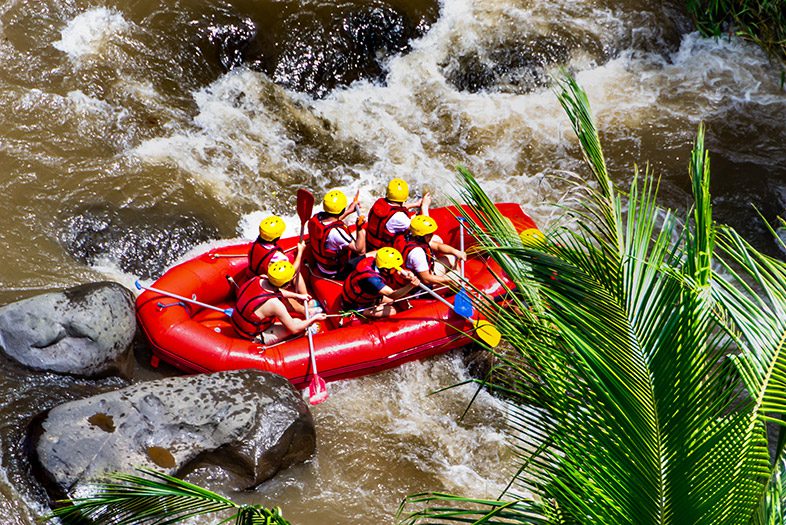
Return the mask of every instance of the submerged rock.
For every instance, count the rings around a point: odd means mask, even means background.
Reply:
[[[42,294],[0,307],[0,349],[9,357],[20,363],[33,369],[88,377],[113,375],[130,376],[132,363],[131,345],[136,327],[133,293],[114,282],[98,282],[79,286],[57,293]]]
[[[69,211],[60,239],[66,250],[77,260],[86,264],[93,264],[103,259],[113,261],[124,271],[146,279],[158,276],[178,258],[199,243],[219,237],[218,228],[205,220],[190,213],[171,209],[118,209],[110,207],[93,206],[82,210]]]
[[[572,48],[553,37],[535,36],[513,42],[495,43],[492,47],[481,52],[474,50],[466,54],[450,57],[442,66],[443,72],[448,82],[459,90],[474,93],[486,90],[503,92],[526,93],[545,86],[550,82],[550,68],[556,65],[565,65],[569,60]]]
[[[410,41],[423,35],[437,17],[439,5],[435,2],[424,2],[420,5],[395,6],[381,3],[370,4],[349,1],[338,4],[313,5],[304,10],[296,3],[277,6],[274,15],[270,13],[225,13],[204,30],[208,40],[215,48],[219,63],[225,71],[242,65],[265,73],[278,84],[292,90],[304,92],[321,98],[338,86],[345,86],[357,80],[384,81],[386,60],[399,53],[407,52],[410,48]]]
[[[284,377],[254,369],[204,375],[184,376],[142,383],[124,389],[61,405],[42,415],[29,432],[35,472],[53,497],[59,497],[71,493],[85,483],[109,472],[133,472],[135,467],[147,467],[173,475],[181,475],[198,462],[212,463],[242,477],[246,487],[252,487],[273,476],[280,470],[309,458],[315,450],[315,430],[310,412],[299,394]]]

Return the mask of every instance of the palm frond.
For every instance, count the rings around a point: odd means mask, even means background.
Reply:
[[[452,523],[466,523],[490,525],[530,524],[535,525],[542,525],[558,523],[549,518],[553,513],[542,505],[524,501],[513,501],[502,503],[498,501],[457,497],[453,495],[441,493],[422,493],[408,496],[399,509],[399,516],[403,513],[405,506],[427,504],[429,508],[410,513],[401,524],[408,525],[419,523],[439,524]]]
[[[483,250],[508,273],[515,297],[502,307],[488,300],[477,308],[495,324],[512,349],[501,361],[510,376],[506,389],[537,393],[538,408],[511,406],[509,422],[521,467],[501,501],[485,503],[493,509],[507,508],[506,503],[534,505],[538,500],[542,519],[562,523],[542,509],[559,509],[559,519],[583,523],[646,524],[748,523],[760,507],[770,473],[764,424],[770,412],[782,413],[786,365],[770,351],[749,361],[747,353],[736,348],[764,338],[777,348],[779,328],[769,335],[750,304],[765,304],[775,311],[776,281],[785,277],[750,249],[738,251],[735,265],[772,285],[761,298],[741,278],[717,292],[713,264],[717,241],[709,191],[709,160],[704,148],[704,128],[700,127],[690,166],[696,205],[684,222],[656,206],[658,185],[647,168],[642,176],[636,169],[625,204],[610,181],[585,92],[570,78],[561,82],[560,100],[571,120],[599,188],[579,213],[571,229],[557,228],[541,246],[524,246],[469,173],[461,170],[471,217],[479,218],[472,228]],[[418,517],[453,522],[481,522],[478,508],[465,515],[452,506]],[[742,376],[748,391],[736,389]]]
[[[287,525],[278,509],[270,510],[254,506],[242,506],[216,493],[169,475],[141,467],[139,471],[149,477],[120,473],[109,475],[110,481],[92,484],[94,492],[91,496],[71,499],[70,505],[58,508],[44,518],[48,520],[58,518],[65,524],[125,525],[142,524],[168,525],[181,522],[191,517],[224,511],[237,510],[236,514],[228,518],[238,524],[257,523]],[[261,517],[270,521],[260,521]]]
[[[619,203],[616,191],[607,170],[606,164],[599,137],[586,92],[581,87],[571,75],[565,75],[560,79],[556,80],[555,84],[557,97],[568,117],[581,146],[582,153],[590,168],[598,185],[598,190],[589,193],[594,205],[588,209],[589,215],[597,218],[593,223],[597,232],[604,236],[610,246],[617,248],[617,252],[621,254],[622,246],[621,242],[622,234],[615,206]]]

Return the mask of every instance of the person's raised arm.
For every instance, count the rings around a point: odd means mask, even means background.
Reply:
[[[355,211],[358,207],[358,205],[357,201],[353,200],[346,208],[341,214],[338,219],[343,221],[343,220],[350,215],[355,212]]]
[[[431,202],[431,197],[430,192],[426,192],[423,196],[421,200],[421,204],[420,208],[421,210],[421,214],[425,216],[429,216],[429,210]]]
[[[297,246],[297,251],[296,256],[292,264],[296,272],[299,271],[302,259],[303,253],[305,249],[306,245],[306,241],[300,241]]]
[[[366,249],[366,230],[359,228],[355,231],[357,236],[349,245],[349,249],[354,252],[358,254],[364,254]]]

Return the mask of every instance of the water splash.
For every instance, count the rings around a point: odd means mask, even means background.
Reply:
[[[67,54],[71,60],[77,61],[86,56],[100,53],[116,34],[121,33],[129,29],[130,25],[120,12],[102,7],[86,11],[72,19],[61,32],[61,39],[52,44],[55,48]]]

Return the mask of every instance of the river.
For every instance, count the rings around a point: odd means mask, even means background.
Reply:
[[[159,1],[5,0],[0,5],[0,180],[5,218],[0,229],[0,304],[47,291],[107,278],[131,287],[135,278],[152,279],[188,252],[233,239],[252,238],[260,217],[272,212],[283,215],[295,232],[294,192],[304,186],[319,196],[331,186],[361,192],[361,202],[368,208],[391,176],[406,177],[415,192],[433,191],[438,206],[456,193],[455,165],[468,165],[494,199],[519,202],[543,228],[555,223],[560,213],[553,203],[570,204],[581,195],[563,180],[568,173],[586,177],[575,139],[548,83],[549,76],[568,66],[589,93],[614,180],[625,185],[636,166],[649,166],[661,179],[662,203],[681,211],[689,204],[688,158],[698,122],[705,121],[711,155],[716,219],[736,227],[759,248],[773,255],[779,253],[753,206],[769,221],[786,210],[786,94],[780,85],[780,70],[756,46],[736,40],[703,39],[693,31],[680,2],[631,0],[443,0],[439,3],[410,0],[307,0]],[[241,501],[280,505],[297,525],[391,523],[400,500],[409,493],[437,490],[496,497],[509,479],[510,443],[504,434],[505,406],[483,394],[464,420],[458,419],[475,390],[467,386],[432,395],[428,393],[465,379],[468,373],[459,355],[451,354],[368,377],[330,384],[330,400],[314,409],[319,449],[312,461],[288,470],[251,492],[231,495]],[[0,385],[0,524],[29,525],[45,510],[41,489],[31,482],[22,444],[25,426],[36,413],[68,400],[120,386],[119,380],[85,381],[29,372],[4,361]],[[191,479],[223,491],[223,477],[218,470],[194,472]],[[139,364],[139,380],[174,373]]]

